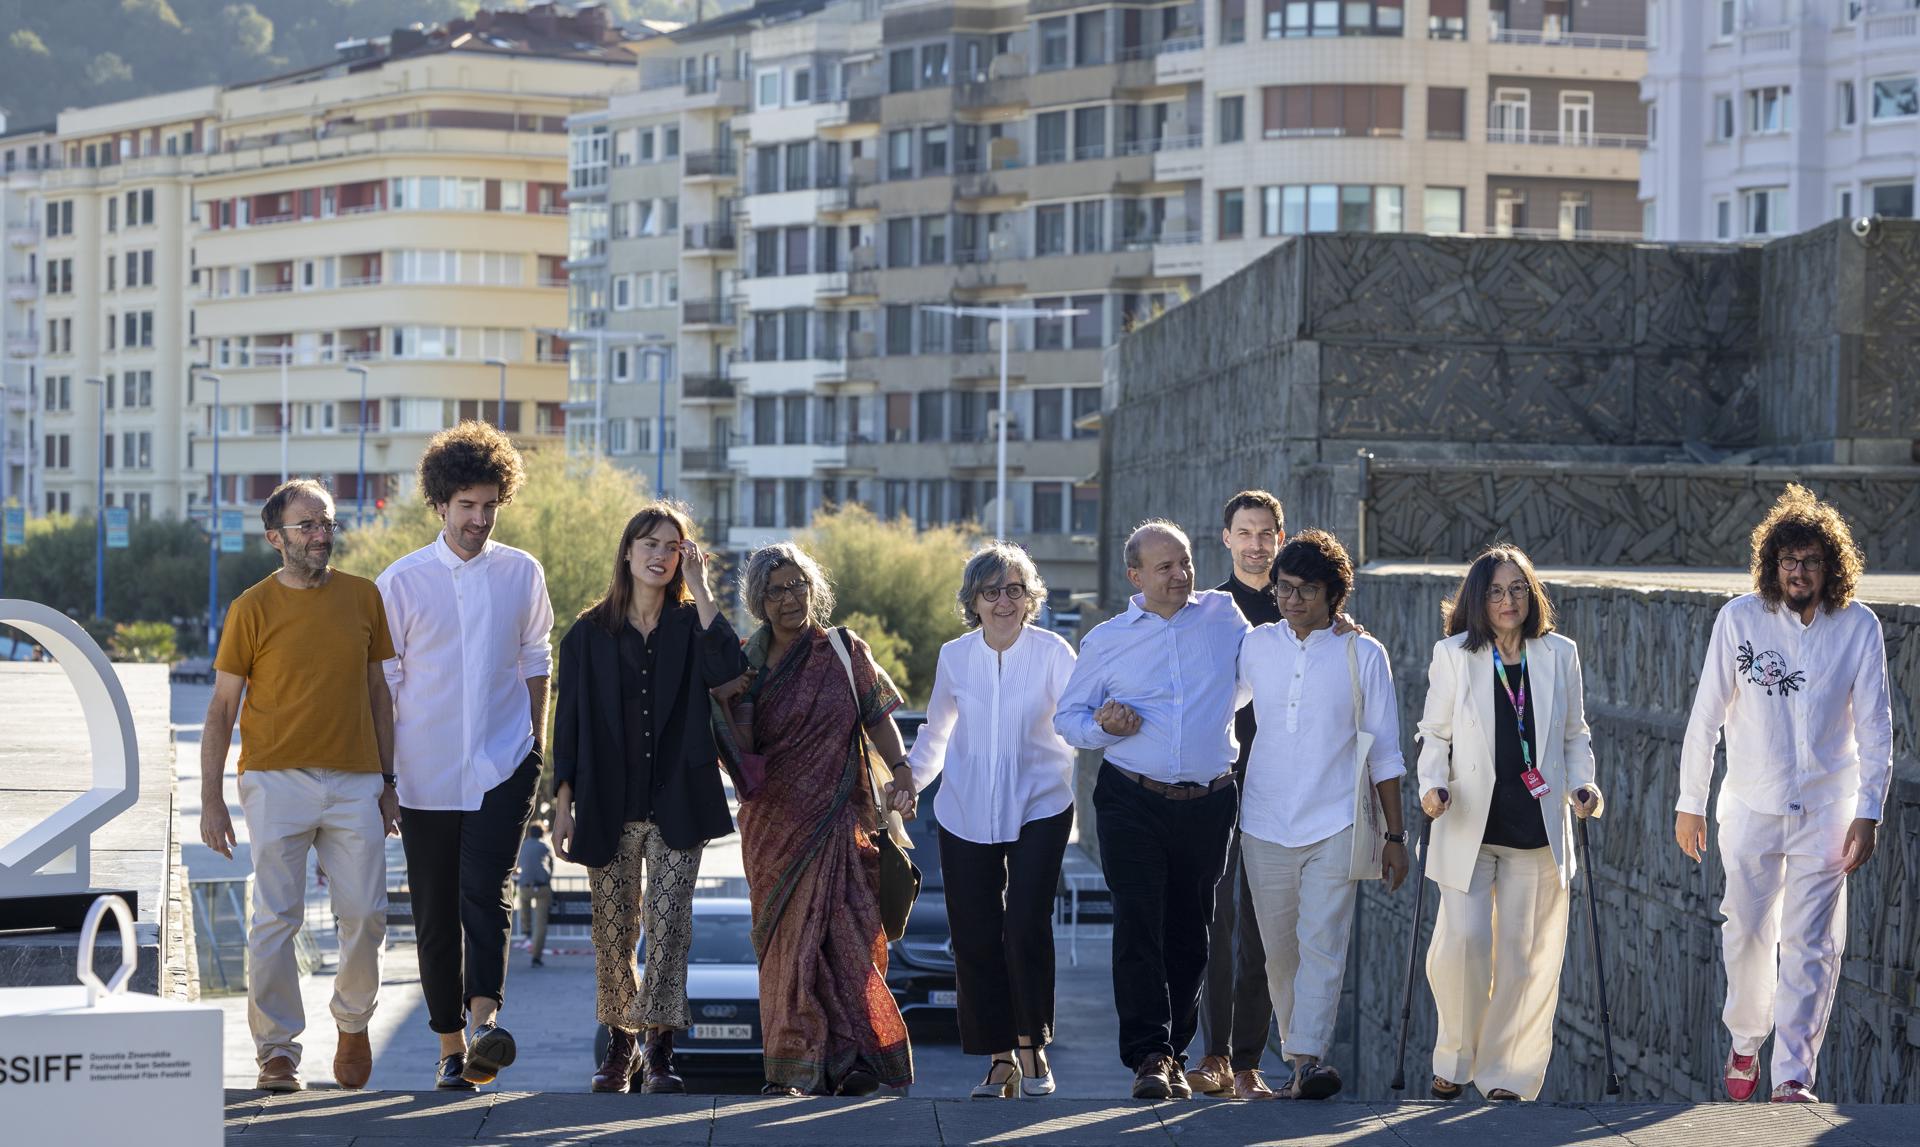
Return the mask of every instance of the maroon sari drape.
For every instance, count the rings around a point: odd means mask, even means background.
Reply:
[[[885,981],[888,952],[877,899],[878,853],[867,837],[877,819],[856,735],[859,727],[887,716],[902,702],[886,678],[877,672],[865,642],[851,640],[854,688],[823,629],[796,641],[777,665],[765,669],[754,711],[754,747],[767,758],[767,785],[738,815],[743,858],[752,898],[755,946],[760,960],[760,1006],[767,1080],[811,1092],[827,1091],[860,1059],[886,1086],[905,1086],[913,1077],[907,1029]]]

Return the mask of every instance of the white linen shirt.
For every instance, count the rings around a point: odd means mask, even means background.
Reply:
[[[1726,732],[1727,775],[1722,791],[1756,812],[1775,815],[1810,812],[1844,801],[1856,818],[1880,820],[1891,779],[1891,717],[1885,645],[1879,618],[1858,601],[1839,611],[1817,610],[1810,625],[1785,606],[1770,611],[1756,592],[1730,600],[1717,614],[1684,740],[1677,811],[1705,815],[1721,730]]]
[[[1302,642],[1285,622],[1256,626],[1243,642],[1239,670],[1242,687],[1250,687],[1259,733],[1252,742],[1241,800],[1241,831],[1266,842],[1298,848],[1324,841],[1353,824],[1356,723],[1347,657],[1347,635],[1336,636],[1330,628],[1311,631]],[[1374,738],[1366,760],[1374,784],[1405,775],[1396,696],[1386,649],[1372,636],[1353,635],[1363,707],[1361,723]]]
[[[396,561],[376,579],[386,610],[396,656],[383,664],[393,696],[395,769],[400,805],[421,810],[479,810],[484,795],[514,773],[534,744],[527,679],[550,675],[553,614],[541,564],[527,552],[489,540],[477,556],[464,562],[439,535],[431,544]]]
[[[1077,662],[1054,719],[1054,727],[1071,746],[1104,751],[1106,760],[1141,775],[1164,783],[1206,783],[1231,770],[1239,754],[1232,716],[1249,696],[1238,684],[1237,667],[1242,638],[1251,628],[1228,591],[1199,590],[1168,620],[1144,609],[1144,595],[1134,595],[1127,611],[1098,625],[1083,638]],[[1100,727],[1093,715],[1106,700],[1116,700],[1132,708],[1143,720],[1138,733],[1117,738]]]
[[[1059,814],[1073,804],[1072,775],[1075,752],[1052,727],[1052,717],[1075,665],[1073,647],[1057,634],[1028,625],[1004,653],[994,652],[978,629],[941,646],[926,720],[909,755],[915,791],[922,791],[944,770],[945,778],[934,801],[939,826],[961,839],[985,845],[1017,841],[1024,824]]]

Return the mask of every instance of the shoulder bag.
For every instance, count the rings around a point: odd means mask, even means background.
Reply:
[[[891,780],[891,771],[879,759],[859,718],[860,700],[844,629],[837,627],[829,630],[829,637],[847,675],[855,702],[857,747],[863,759],[879,825],[869,836],[879,853],[879,883],[877,895],[885,934],[890,941],[897,940],[903,935],[922,882],[922,873],[905,853],[912,846],[899,813],[888,810],[884,794],[884,783]]]

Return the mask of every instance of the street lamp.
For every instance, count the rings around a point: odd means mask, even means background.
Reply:
[[[996,539],[1005,540],[1007,533],[1007,438],[1009,354],[1012,336],[1009,320],[1013,318],[1065,318],[1087,313],[1080,309],[995,306],[985,307],[926,305],[922,310],[951,316],[997,318],[1000,326],[999,384],[996,471]]]
[[[197,362],[189,366],[189,381],[196,377],[211,380],[214,388],[209,420],[212,437],[211,490],[209,521],[208,614],[207,632],[209,657],[217,656],[218,582],[218,557],[221,545],[220,516],[219,434],[221,377],[207,370],[209,363]]]
[[[497,367],[499,372],[499,395],[497,412],[496,427],[501,430],[505,431],[505,411],[507,399],[507,362],[499,358],[489,358],[484,360],[485,365]]]
[[[365,465],[365,452],[367,421],[367,391],[368,369],[355,365],[347,365],[346,371],[358,375],[360,386],[358,413],[358,474],[356,486],[356,504],[355,525],[357,529],[364,520],[366,470]]]
[[[109,385],[106,379],[99,377],[86,377],[84,383],[100,387],[98,415],[96,518],[95,593],[93,617],[104,618],[105,526],[105,479],[106,413]]]

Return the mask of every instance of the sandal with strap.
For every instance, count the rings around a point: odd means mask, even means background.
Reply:
[[[1486,1097],[1489,1101],[1498,1102],[1518,1102],[1523,1098],[1511,1090],[1500,1088],[1495,1088],[1486,1093]]]
[[[970,1099],[1010,1099],[1016,1097],[1022,1077],[1021,1069],[1014,1060],[995,1056],[990,1062],[989,1071],[985,1080],[970,1091]]]
[[[1464,1085],[1445,1080],[1436,1075],[1432,1080],[1430,1092],[1435,1099],[1450,1101],[1460,1098],[1464,1090]]]
[[[1056,1083],[1043,1047],[1027,1042],[1021,1042],[1018,1047],[1018,1052],[1031,1055],[1033,1064],[1039,1069],[1037,1074],[1028,1073],[1022,1065],[1021,1094],[1025,1097],[1036,1098],[1053,1094],[1056,1089]]]

